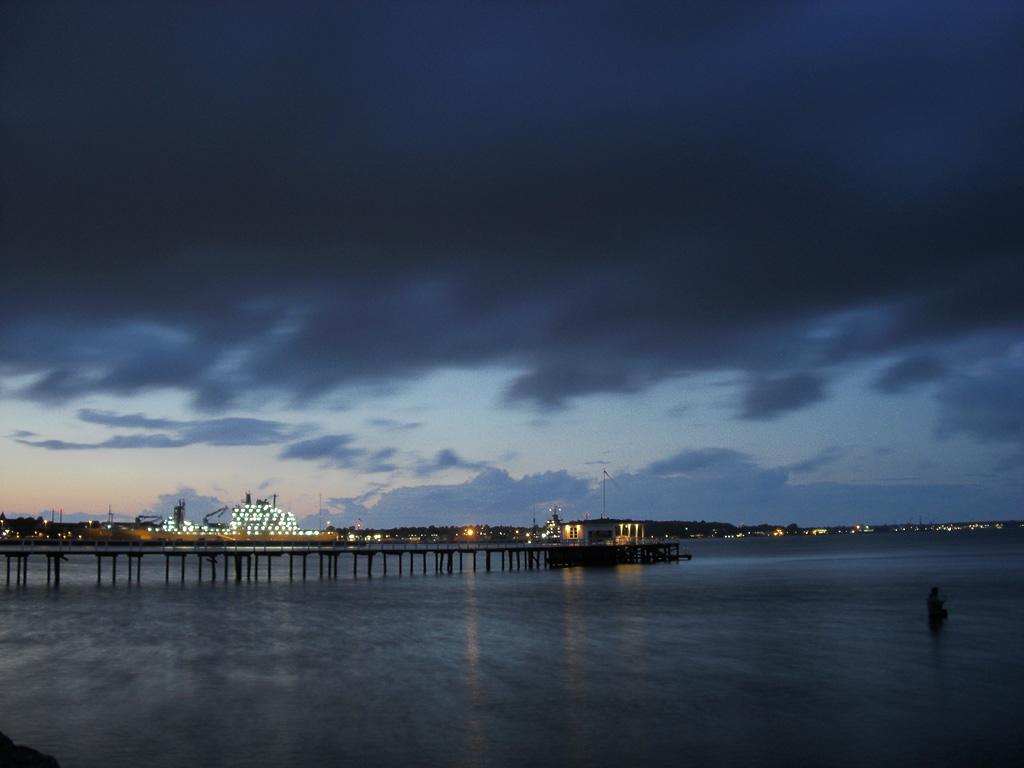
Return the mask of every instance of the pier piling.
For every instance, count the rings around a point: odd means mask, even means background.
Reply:
[[[409,552],[409,576],[414,575],[417,555],[421,558],[421,573],[428,574],[428,554],[433,554],[435,574],[454,573],[457,555],[459,572],[481,568],[478,555],[483,550],[483,567],[489,572],[493,566],[492,555],[499,554],[501,570],[532,570],[554,567],[630,564],[649,564],[689,560],[690,553],[681,554],[678,540],[639,541],[602,545],[582,545],[488,542],[444,542],[428,543],[406,542],[347,545],[341,542],[279,543],[232,541],[184,543],[125,541],[65,541],[33,540],[0,540],[0,551],[6,558],[6,581],[9,586],[13,569],[16,585],[27,584],[28,559],[34,553],[47,557],[46,584],[60,584],[62,562],[73,556],[92,556],[96,558],[97,584],[103,583],[103,560],[110,560],[110,583],[116,584],[118,557],[124,554],[128,559],[128,581],[141,583],[141,563],[145,554],[163,554],[165,561],[165,583],[169,583],[172,558],[179,558],[180,582],[185,583],[186,557],[196,555],[198,580],[202,582],[205,559],[210,563],[212,581],[217,582],[217,560],[223,556],[224,582],[233,561],[235,582],[243,581],[243,560],[246,580],[260,580],[259,559],[266,558],[266,580],[272,580],[274,558],[289,554],[288,579],[295,578],[295,557],[302,560],[302,579],[307,579],[307,558],[315,554],[319,559],[319,578],[337,579],[340,556],[352,556],[352,576],[358,576],[360,558],[366,558],[366,576],[373,576],[374,556],[380,553],[382,574],[387,575],[390,556],[398,556],[398,575],[405,575],[404,555]]]

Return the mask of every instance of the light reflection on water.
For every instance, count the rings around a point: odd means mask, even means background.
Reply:
[[[860,765],[1015,764],[1022,748],[1019,687],[1024,678],[1018,645],[1024,630],[1024,537],[1010,534],[916,535],[693,542],[693,562],[616,568],[345,577],[289,581],[277,568],[273,582],[176,581],[164,585],[163,563],[144,563],[141,583],[96,583],[95,567],[65,565],[59,590],[34,573],[26,586],[5,588],[0,633],[0,731],[58,757],[65,768],[149,766],[519,765]],[[924,596],[934,582],[949,596],[950,620],[934,632],[924,618]]]

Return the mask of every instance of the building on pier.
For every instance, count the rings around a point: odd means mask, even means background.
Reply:
[[[572,521],[563,523],[561,539],[562,544],[591,546],[604,545],[621,545],[641,542],[644,538],[643,524],[630,520],[618,520],[601,518],[596,520]]]

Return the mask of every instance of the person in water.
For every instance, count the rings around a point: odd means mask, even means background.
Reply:
[[[928,614],[930,619],[939,619],[946,618],[948,613],[944,606],[944,600],[939,597],[938,587],[932,587],[927,599]]]

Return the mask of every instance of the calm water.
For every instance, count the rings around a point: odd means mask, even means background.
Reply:
[[[97,583],[94,562],[63,567],[61,588],[46,587],[44,560],[33,559],[27,587],[0,586],[0,732],[56,756],[63,768],[221,766],[631,766],[856,766],[1017,765],[1024,754],[1024,660],[1024,535],[1007,532],[694,541],[692,562],[616,568],[400,575],[352,576],[343,559],[339,580],[290,581],[279,565],[271,582],[195,582],[194,559],[185,583],[164,584],[162,558],[147,558],[140,583]],[[925,619],[925,596],[934,583],[947,595],[950,619],[937,631]]]

